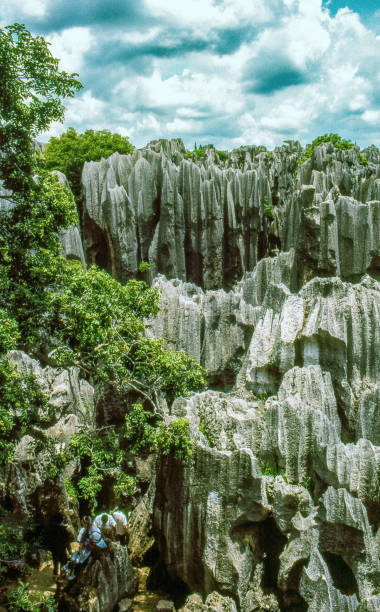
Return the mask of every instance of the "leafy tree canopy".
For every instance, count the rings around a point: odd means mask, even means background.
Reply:
[[[124,472],[125,462],[117,442],[122,437],[126,452],[135,452],[148,446],[183,457],[188,456],[188,424],[181,422],[167,426],[155,414],[158,392],[164,393],[169,400],[190,390],[202,390],[205,384],[205,370],[183,353],[166,350],[162,341],[146,338],[144,320],[158,312],[158,293],[141,281],[131,280],[124,286],[95,266],[87,269],[79,263],[62,258],[58,232],[77,223],[76,207],[71,193],[45,167],[55,167],[35,153],[33,139],[53,121],[63,118],[62,100],[82,87],[75,76],[58,71],[58,60],[52,57],[44,38],[32,36],[22,25],[16,24],[0,31],[0,151],[0,179],[12,193],[0,214],[0,434],[3,442],[0,448],[0,466],[12,461],[15,445],[25,433],[33,433],[35,450],[47,459],[46,477],[55,477],[73,455],[81,457],[83,472],[78,483],[78,496],[95,501],[105,474],[115,473],[115,488],[129,491],[133,483],[130,476]],[[21,374],[10,362],[6,352],[12,349],[22,349],[46,363],[66,367],[75,364],[93,384],[100,383],[125,398],[125,413],[131,412],[131,420],[125,427],[125,435],[113,426],[104,432],[95,431],[93,439],[87,430],[63,453],[43,431],[51,417],[49,403],[32,374]],[[83,136],[70,129],[61,142],[72,141],[79,145],[69,160],[77,170],[89,154],[91,159],[119,150],[130,153],[132,147],[127,140],[107,132],[86,132]],[[146,407],[133,410],[128,404],[129,395],[139,399]],[[138,442],[138,432],[147,435],[147,440]]]
[[[67,177],[72,190],[76,197],[80,197],[81,187],[81,173],[84,162],[89,161],[99,161],[102,157],[106,158],[116,151],[122,154],[128,154],[133,152],[134,148],[127,138],[115,133],[105,130],[96,131],[92,130],[87,130],[82,134],[78,133],[74,128],[70,127],[64,134],[57,138],[51,138],[44,152],[43,156],[47,169],[62,171]]]
[[[298,165],[300,165],[312,157],[313,152],[316,147],[323,143],[330,143],[334,145],[334,147],[340,150],[348,150],[352,149],[355,145],[350,140],[344,139],[336,133],[328,133],[320,136],[313,140],[312,144],[307,146],[304,154],[298,161]],[[360,153],[359,156],[359,160],[361,165],[368,165],[368,161],[364,155]]]
[[[75,75],[58,70],[59,60],[51,55],[48,44],[41,35],[34,37],[23,25],[15,23],[0,30],[0,149],[3,154],[0,160],[0,179],[4,181],[5,187],[14,191],[21,195],[27,195],[30,189],[35,189],[34,176],[37,163],[33,140],[40,133],[48,128],[51,122],[62,120],[64,112],[63,99],[73,96],[82,86]]]

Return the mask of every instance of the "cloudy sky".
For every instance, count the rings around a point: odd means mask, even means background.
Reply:
[[[79,73],[84,88],[74,99],[68,101],[65,124],[54,125],[43,141],[73,125],[78,130],[106,128],[128,136],[136,146],[142,146],[152,139],[182,137],[186,145],[214,143],[218,148],[229,149],[245,144],[263,144],[269,147],[279,144],[285,139],[299,139],[304,145],[320,134],[333,131],[363,146],[380,143],[380,0],[224,0],[0,0],[0,27],[17,21],[23,23],[34,33],[42,34],[51,42],[53,54],[61,59],[60,68]]]

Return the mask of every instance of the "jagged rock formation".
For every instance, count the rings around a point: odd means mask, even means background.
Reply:
[[[336,150],[329,142],[317,148],[312,157],[297,170],[297,147],[286,146],[277,148],[270,154],[249,146],[231,153],[226,162],[221,162],[213,148],[208,148],[205,159],[197,163],[183,157],[185,151],[181,141],[156,141],[126,157],[115,153],[109,159],[85,164],[82,178],[84,198],[82,225],[86,258],[105,267],[122,281],[136,274],[138,262],[145,260],[151,264],[151,278],[160,272],[168,277],[193,282],[207,289],[229,287],[247,271],[252,271],[259,259],[275,250],[297,249],[304,260],[300,274],[309,270],[349,278],[377,268],[379,264],[380,232],[379,220],[380,178],[379,165],[371,161],[368,166],[360,165],[357,147],[347,151]]]
[[[210,609],[208,597],[220,597],[219,609],[262,610],[380,610],[379,516],[380,504],[380,393],[379,389],[380,239],[380,157],[376,147],[365,151],[370,165],[360,165],[357,148],[342,152],[325,143],[297,170],[297,146],[280,147],[270,155],[248,147],[231,154],[223,164],[211,148],[202,162],[184,159],[181,142],[157,142],[127,158],[115,155],[108,160],[86,166],[83,175],[85,200],[82,224],[88,261],[96,260],[122,280],[135,273],[139,260],[150,261],[152,282],[160,289],[162,310],[150,325],[149,334],[165,338],[169,347],[184,350],[208,369],[210,387],[229,394],[212,391],[173,403],[171,416],[188,418],[195,451],[190,465],[184,467],[166,457],[157,464],[155,499],[150,488],[140,508],[149,507],[162,558],[170,573],[184,581],[194,594],[183,609]]]
[[[98,553],[93,553],[85,567],[81,571],[73,584],[61,583],[63,588],[57,588],[56,599],[59,612],[112,612],[120,600],[135,593],[137,587],[137,583],[126,547],[116,543],[110,543],[107,549]]]
[[[80,227],[71,227],[65,230],[61,230],[59,237],[61,243],[64,256],[69,259],[76,259],[84,264],[86,263],[80,231]],[[60,183],[69,189],[71,188],[66,177],[61,171],[53,171],[52,174],[56,175]]]
[[[222,160],[211,146],[203,159],[186,159],[182,142],[156,141],[129,156],[113,155],[107,160],[85,164],[82,178],[81,241],[76,228],[61,237],[66,256],[102,266],[122,281],[137,274],[141,260],[152,265],[145,277],[160,289],[162,311],[149,324],[148,334],[166,339],[168,347],[182,349],[208,369],[210,391],[174,402],[167,418],[188,418],[194,451],[188,466],[164,456],[151,465],[154,473],[131,518],[131,552],[135,562],[145,558],[154,541],[167,572],[192,591],[182,610],[219,610],[247,612],[253,610],[380,611],[380,326],[380,152],[373,146],[364,151],[369,165],[363,165],[357,147],[343,152],[326,143],[315,149],[311,158],[298,167],[301,147],[293,142],[268,153],[255,147],[243,147]],[[23,367],[32,368],[53,401],[58,388],[71,389],[63,411],[50,422],[51,435],[61,440],[87,419],[83,406],[86,393],[75,369],[65,373],[39,367],[20,354],[14,356]],[[22,490],[13,497],[25,516],[32,516],[34,491],[43,489],[39,469],[30,470],[33,460],[38,467],[43,458],[34,458],[31,438],[19,442],[6,490]],[[107,572],[97,566],[79,605],[108,610],[128,592],[116,587],[102,601],[97,590]],[[109,561],[121,585],[119,561]],[[110,401],[105,421],[112,422]]]
[[[57,478],[49,477],[50,456],[48,451],[36,449],[36,435],[39,431],[32,431],[20,439],[15,449],[14,459],[6,469],[0,493],[2,502],[6,499],[20,518],[35,522],[37,511],[39,522],[45,522],[58,511],[64,515],[66,524],[74,535],[77,525],[72,524],[73,515],[70,511],[70,501],[65,490],[64,479],[69,477],[75,468],[75,465],[68,465],[65,472]],[[68,370],[56,369],[50,367],[42,368],[39,363],[21,351],[11,351],[9,355],[11,363],[15,364],[21,373],[34,374],[41,389],[49,399],[47,412],[40,415],[44,434],[49,437],[57,448],[67,444],[72,434],[76,432],[81,425],[90,425],[92,421],[93,401],[93,389],[87,381],[80,379],[78,368],[73,367]]]

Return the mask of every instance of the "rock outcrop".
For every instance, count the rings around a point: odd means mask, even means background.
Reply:
[[[127,548],[117,543],[110,543],[107,549],[97,553],[93,553],[84,567],[80,572],[77,579],[72,584],[62,583],[57,590],[56,597],[59,612],[112,612],[119,601],[126,597],[134,594],[137,587],[137,582],[128,554]]]
[[[350,278],[378,268],[380,253],[380,234],[379,217],[380,183],[378,162],[361,165],[358,148],[341,151],[326,143],[317,148],[309,160],[297,168],[298,149],[289,145],[277,148],[270,154],[248,146],[232,153],[222,162],[213,148],[209,147],[203,160],[186,159],[182,141],[156,141],[128,156],[114,154],[109,159],[85,164],[82,177],[84,200],[82,223],[86,260],[96,262],[121,280],[134,276],[140,261],[150,261],[152,278],[158,273],[185,281],[191,281],[206,289],[228,288],[247,271],[251,271],[260,259],[274,251],[296,249],[304,257],[303,269]]]
[[[149,336],[164,338],[168,347],[183,350],[207,369],[209,391],[177,400],[168,408],[167,421],[180,417],[188,419],[194,454],[186,465],[168,456],[150,458],[149,473],[130,521],[130,550],[134,563],[154,558],[165,575],[191,592],[181,610],[218,610],[248,612],[255,610],[380,612],[380,269],[380,153],[377,148],[340,150],[325,142],[302,165],[297,164],[303,150],[298,143],[289,143],[269,153],[257,147],[243,147],[225,156],[208,146],[202,159],[187,154],[181,140],[156,141],[128,156],[113,154],[109,159],[85,164],[82,177],[83,192],[80,225],[60,235],[65,256],[101,266],[123,282],[132,277],[144,278],[160,290],[160,313],[147,324]],[[89,425],[94,411],[93,389],[79,377],[78,371],[44,368],[21,352],[13,352],[12,359],[22,371],[33,372],[49,399],[45,430],[57,446],[64,445],[80,425]],[[46,479],[44,454],[36,451],[32,432],[20,440],[0,492],[24,518],[32,518],[38,505],[40,518],[63,508],[68,522],[70,503],[62,480]],[[81,578],[62,598],[61,605],[74,610],[108,611],[132,592],[134,581],[127,551],[114,543],[103,557],[91,559]],[[105,422],[112,423],[112,406],[109,400]],[[149,272],[138,271],[142,260],[150,263]],[[70,464],[65,475],[70,477],[76,467]]]
[[[149,335],[164,338],[169,348],[182,349],[208,370],[210,391],[174,402],[170,418],[188,418],[195,452],[188,466],[162,457],[146,497],[145,524],[151,514],[161,557],[170,575],[183,581],[193,592],[183,609],[257,610],[380,610],[379,520],[380,500],[380,361],[380,154],[377,148],[341,150],[326,142],[314,150],[310,159],[298,166],[302,151],[299,143],[288,143],[270,153],[256,147],[242,147],[221,159],[213,147],[206,147],[204,158],[186,156],[182,141],[156,141],[129,156],[113,155],[107,160],[85,165],[82,178],[84,201],[81,225],[86,261],[98,263],[122,281],[136,275],[140,261],[151,263],[147,277],[160,291],[161,311],[148,327]]]
[[[70,511],[71,502],[64,487],[64,479],[69,478],[75,468],[73,464],[68,465],[64,473],[53,476],[48,474],[51,461],[48,449],[40,450],[36,447],[36,434],[42,434],[51,440],[57,451],[63,450],[65,445],[80,426],[88,425],[92,422],[93,400],[93,389],[88,382],[80,378],[78,368],[73,367],[67,370],[48,367],[42,368],[38,362],[21,351],[13,351],[9,353],[10,362],[15,364],[21,373],[34,375],[41,389],[48,398],[47,411],[40,415],[42,431],[35,431],[22,437],[16,446],[13,460],[6,469],[0,497],[11,504],[13,510],[21,519],[33,522],[38,518],[40,522],[46,521],[58,511],[64,515],[66,524],[73,534],[77,525],[72,523],[74,513]]]

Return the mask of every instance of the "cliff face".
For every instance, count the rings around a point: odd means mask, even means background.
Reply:
[[[266,255],[295,248],[303,259],[303,270],[349,278],[374,270],[379,266],[379,214],[380,180],[378,164],[360,165],[357,149],[341,151],[327,143],[317,148],[312,157],[298,169],[297,162],[297,147],[290,145],[278,148],[271,154],[248,147],[233,152],[226,162],[221,162],[213,148],[208,149],[205,158],[197,163],[183,157],[184,149],[180,141],[157,141],[129,156],[114,154],[106,161],[85,163],[83,174],[84,205],[82,221],[86,258],[106,267],[121,280],[136,274],[138,263],[143,260],[151,263],[151,278],[160,272],[168,277],[193,282],[206,289],[229,288]]]
[[[149,506],[160,550],[168,571],[204,597],[227,598],[241,610],[380,610],[380,388],[379,384],[380,362],[380,155],[376,147],[365,150],[369,165],[361,165],[358,149],[342,151],[327,143],[317,148],[310,159],[298,167],[299,145],[291,143],[269,154],[248,146],[232,153],[223,163],[211,147],[203,160],[185,159],[181,141],[157,141],[130,156],[112,155],[110,159],[85,165],[83,173],[84,198],[82,224],[86,261],[96,261],[122,281],[136,274],[140,260],[151,263],[150,280],[160,289],[162,310],[150,325],[149,334],[165,338],[169,347],[184,350],[208,369],[210,391],[174,402],[169,419],[180,416],[188,418],[195,449],[191,463],[183,467],[167,457],[157,464],[155,497],[149,487]]]

